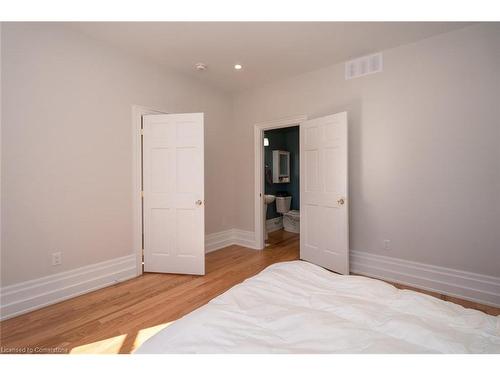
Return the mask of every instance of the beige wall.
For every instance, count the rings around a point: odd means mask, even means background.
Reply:
[[[205,112],[206,184],[206,233],[213,233],[233,227],[234,217],[232,175],[234,168],[224,148],[232,142],[228,129],[231,117],[231,103],[228,96],[123,53],[61,25],[49,24],[3,24],[2,41],[2,182],[1,211],[2,221],[1,256],[2,286],[24,281],[125,255],[132,254],[132,148],[131,106],[137,104],[174,112]],[[63,252],[63,265],[51,267],[51,252]]]
[[[351,249],[500,277],[500,29],[499,24],[483,24],[442,35],[384,52],[384,73],[345,81],[343,64],[309,73],[256,90],[238,95],[235,100],[235,149],[237,153],[238,198],[236,202],[236,227],[246,230],[254,230],[253,123],[304,113],[312,118],[347,110],[349,114],[350,234]],[[392,251],[383,251],[383,239],[392,240]]]

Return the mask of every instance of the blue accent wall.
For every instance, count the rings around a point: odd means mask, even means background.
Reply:
[[[265,179],[265,194],[271,194],[275,195],[279,192],[287,191],[291,197],[292,195],[291,210],[299,210],[300,205],[299,172],[300,165],[299,156],[299,126],[291,127],[265,131],[263,136],[269,140],[269,146],[264,147]],[[272,150],[282,150],[290,152],[290,183],[272,183],[272,175],[273,167]],[[276,206],[274,202],[268,208],[266,216],[268,220],[274,218],[281,216],[276,211]]]

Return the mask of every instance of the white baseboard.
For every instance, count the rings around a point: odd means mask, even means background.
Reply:
[[[273,232],[277,230],[279,230],[283,228],[283,218],[281,217],[277,217],[275,218],[266,220],[266,228],[268,233]]]
[[[500,278],[491,276],[467,272],[454,269],[436,266],[358,251],[350,250],[350,268],[352,273],[368,276],[419,288],[492,306],[500,307]]]
[[[500,307],[500,278],[491,276],[478,274],[373,254],[365,252],[350,250],[350,264],[351,272],[411,286],[493,306]],[[0,288],[0,321],[9,318],[129,279],[137,276],[136,261],[136,254],[122,257],[37,279]],[[254,232],[234,229],[224,231],[212,234],[206,236],[206,253],[232,245],[238,245],[253,249],[257,249]]]
[[[211,234],[205,236],[205,253],[207,253],[218,250],[225,247],[235,244],[234,233],[234,229],[227,230]]]
[[[237,229],[230,229],[228,230],[207,235],[206,234],[205,241],[205,252],[208,253],[232,245],[237,245],[254,249],[258,249],[257,248],[254,232],[241,230]]]
[[[2,320],[26,313],[49,305],[111,285],[137,276],[137,260],[136,253],[128,256],[122,257],[32,280],[0,288],[0,320]],[[257,249],[254,233],[249,231],[232,229],[208,235],[205,240],[207,253],[232,245],[238,245],[254,249]]]
[[[0,288],[0,321],[9,318],[92,291],[132,278],[137,276],[136,261],[136,255],[132,255],[121,257],[72,270]]]
[[[237,245],[253,249],[258,249],[256,242],[255,235],[255,233],[251,231],[240,230],[238,229],[234,229],[235,243]]]

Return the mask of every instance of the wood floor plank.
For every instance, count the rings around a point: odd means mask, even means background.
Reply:
[[[167,325],[206,303],[242,281],[253,276],[271,264],[279,262],[299,259],[299,239],[298,235],[282,231],[271,232],[266,250],[257,251],[238,246],[232,246],[207,254],[206,261],[206,276],[161,274],[147,273],[137,278],[46,307],[0,323],[0,344],[4,350],[11,348],[40,348],[46,352],[56,348],[59,352],[74,353],[129,353],[149,337]],[[494,315],[500,314],[499,309],[427,292],[435,297],[450,301]],[[393,284],[399,288],[416,289],[397,284]]]

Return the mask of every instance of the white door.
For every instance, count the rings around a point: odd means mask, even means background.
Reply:
[[[144,271],[151,272],[190,274],[204,275],[205,270],[204,227],[204,142],[203,113],[183,114],[149,115],[143,117],[143,184],[144,196],[143,200],[144,214]]]
[[[306,121],[300,124],[300,210],[301,214],[300,237],[300,258],[323,267],[342,274],[349,274],[348,213],[348,203],[347,194],[348,190],[347,135],[347,112],[337,114]]]

